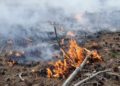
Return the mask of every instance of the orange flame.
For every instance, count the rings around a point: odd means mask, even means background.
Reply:
[[[50,77],[52,76],[52,72],[48,67],[47,70],[47,77],[51,78]]]
[[[70,74],[71,69],[75,69],[75,68],[80,66],[80,65],[83,61],[85,57],[85,49],[87,52],[87,54],[90,53],[90,50],[80,47],[75,40],[70,40],[69,43],[69,48],[67,52],[65,53],[67,53],[66,55],[63,51],[64,56],[64,60],[59,60],[52,64],[54,68],[53,70],[49,68],[47,68],[47,77],[52,78],[50,77],[59,78],[61,77],[64,78]],[[98,51],[94,51],[92,54],[92,59],[95,59],[97,61],[102,61],[102,60],[101,56],[96,52]]]

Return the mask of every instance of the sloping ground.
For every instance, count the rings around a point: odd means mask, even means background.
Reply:
[[[25,65],[21,65],[17,64],[13,65],[10,63],[8,63],[7,59],[8,58],[3,55],[1,55],[0,60],[0,86],[61,86],[64,81],[63,79],[49,78],[46,77],[46,71],[45,71],[48,66],[49,68],[48,62],[41,62],[35,63],[31,62],[31,64]],[[113,68],[114,70],[119,66],[120,68],[120,32],[115,32],[117,33],[101,33],[97,36],[95,38],[89,39],[89,36],[88,38],[84,45],[84,47],[85,47],[92,50],[95,49],[97,49],[102,57],[103,57],[104,61],[103,63],[99,64],[97,63],[93,65],[87,65],[84,70],[87,71],[92,72],[90,71],[98,70],[98,71],[105,68]],[[92,80],[89,82],[96,82],[97,80],[98,86],[120,86],[120,78],[118,77],[106,75],[103,75],[101,79],[100,75],[99,77]],[[87,86],[97,86],[96,83],[92,83],[94,84],[84,85]],[[22,74],[23,79],[24,77],[24,81],[21,80],[19,76],[20,76],[21,72]],[[74,84],[77,81],[79,81],[77,77],[73,82]],[[81,79],[85,78],[83,76],[79,79]],[[76,76],[79,77],[79,76],[80,75]]]

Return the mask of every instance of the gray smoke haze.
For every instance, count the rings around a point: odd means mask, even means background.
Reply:
[[[50,21],[63,22],[62,19],[64,19],[64,17],[70,17],[76,14],[78,14],[86,12],[90,12],[95,13],[93,12],[109,11],[120,10],[120,0],[85,0],[71,0],[73,1],[67,0],[0,0],[0,32],[5,32],[10,31],[11,33],[13,27],[11,26],[20,25],[21,25],[27,29],[27,28],[29,29],[31,27],[37,27],[39,28],[40,26],[45,29],[44,30],[42,29],[41,28],[39,29],[44,31],[47,30],[47,31],[52,29],[47,25],[49,27],[45,27],[45,24],[44,25],[40,23],[45,23],[45,22]],[[15,31],[14,29],[13,31]]]
[[[61,25],[65,31],[71,30],[80,31],[87,31],[94,32],[102,30],[109,30],[114,31],[119,30],[120,26],[119,24],[120,20],[120,0],[0,0],[0,33],[4,38],[2,39],[12,39],[17,40],[13,43],[18,46],[14,49],[22,49],[30,51],[30,50],[34,51],[36,48],[43,49],[42,53],[42,57],[44,57],[44,59],[49,58],[50,58],[53,52],[54,52],[48,42],[43,42],[44,39],[49,39],[53,34],[48,35],[48,32],[53,32],[53,27],[48,23],[51,22],[56,22],[56,23]],[[34,44],[31,46],[25,47],[20,48],[20,41],[28,37],[30,37],[34,40]],[[46,51],[45,53],[43,52]]]

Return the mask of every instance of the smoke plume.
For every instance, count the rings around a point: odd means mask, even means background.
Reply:
[[[25,39],[30,37],[31,38],[35,41],[34,42],[32,46],[32,49],[35,47],[33,46],[40,45],[36,48],[40,47],[41,50],[42,48],[41,46],[44,44],[44,47],[46,52],[45,54],[42,50],[42,57],[46,57],[50,56],[53,51],[50,47],[48,41],[43,41],[54,37],[52,33],[53,31],[53,26],[49,23],[51,22],[55,22],[61,26],[66,31],[72,30],[77,31],[87,31],[94,32],[102,30],[108,30],[115,31],[119,30],[120,24],[119,26],[120,18],[119,19],[120,11],[120,0],[0,0],[0,36],[2,36],[4,40],[7,39],[11,39],[15,40],[14,43],[17,47],[17,49],[21,49],[20,44],[21,40]]]

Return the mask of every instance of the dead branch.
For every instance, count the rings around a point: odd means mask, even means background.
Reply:
[[[120,74],[112,72],[107,72],[107,74],[120,77]]]
[[[68,78],[63,84],[62,86],[69,86],[70,83],[75,77],[83,68],[86,63],[92,52],[91,53],[87,55],[81,65],[75,69],[75,70]]]
[[[60,41],[57,34],[57,30],[55,24],[54,26],[54,30],[56,37],[57,42],[59,46],[59,47],[61,50],[66,56],[68,58],[73,62],[74,65],[76,63],[71,59],[69,55],[65,50],[60,43]]]
[[[21,81],[24,81],[26,79],[23,79],[22,74],[24,73],[19,73],[19,75],[18,75]]]
[[[56,26],[54,26],[54,30],[57,42],[61,50],[69,57],[70,57],[63,48],[61,44],[60,45],[60,41],[58,37],[57,32]]]
[[[85,82],[93,78],[98,75],[106,72],[110,72],[111,70],[112,69],[108,69],[101,71],[97,72],[86,78],[80,81],[73,86],[79,86]]]
[[[61,48],[60,40],[58,38],[56,26],[54,26],[54,30],[57,42],[60,48]]]

